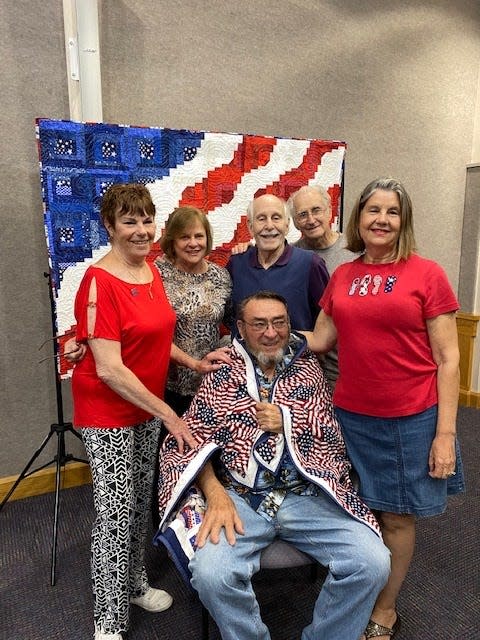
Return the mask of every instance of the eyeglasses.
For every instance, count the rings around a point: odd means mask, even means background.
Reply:
[[[317,207],[313,207],[311,210],[303,211],[295,214],[295,219],[300,222],[305,222],[310,215],[314,217],[320,217],[325,214],[327,210],[325,208]]]
[[[59,350],[58,352],[59,346],[58,342],[53,354],[44,357],[39,360],[38,363],[39,364],[47,360],[54,358],[60,358],[75,352],[76,349],[68,351],[61,353]],[[75,328],[67,331],[63,334],[55,335],[47,339],[40,345],[38,349],[39,351],[47,344],[52,341],[56,341],[60,340],[60,338],[75,334]]]
[[[284,330],[288,328],[289,324],[288,320],[284,318],[279,318],[271,321],[263,320],[259,320],[252,322],[248,322],[244,320],[239,320],[244,324],[250,326],[255,333],[264,333],[268,328],[271,325],[274,330],[278,332]]]

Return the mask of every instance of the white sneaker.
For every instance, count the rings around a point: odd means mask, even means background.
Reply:
[[[130,602],[150,612],[160,612],[169,608],[173,602],[173,598],[165,591],[151,587],[147,591],[144,595],[137,597],[131,597]]]
[[[104,633],[100,631],[95,631],[95,633],[94,640],[123,640],[123,636],[122,635],[118,633],[110,634]]]

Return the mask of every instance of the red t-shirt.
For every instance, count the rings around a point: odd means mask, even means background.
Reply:
[[[167,375],[176,316],[167,298],[157,269],[152,269],[153,279],[152,284],[134,284],[125,282],[100,268],[92,266],[88,268],[80,285],[75,302],[76,340],[84,343],[90,338],[102,338],[121,342],[121,353],[123,362],[153,394],[162,399]],[[144,421],[153,416],[124,399],[98,378],[94,358],[89,347],[85,357],[74,369],[72,379],[72,389],[74,405],[74,416],[73,421],[75,426],[108,427],[130,426]],[[91,280],[96,278],[97,300],[95,309],[87,309]],[[87,331],[87,311],[95,313],[95,322],[92,336]]]
[[[386,264],[366,264],[359,258],[336,269],[318,305],[331,317],[337,330],[339,374],[334,393],[334,403],[341,408],[352,412],[379,417],[396,417],[415,414],[433,406],[437,401],[436,375],[437,366],[433,358],[425,320],[457,310],[459,306],[445,273],[437,263],[413,254],[408,260]]]

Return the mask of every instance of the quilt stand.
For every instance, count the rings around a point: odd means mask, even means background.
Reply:
[[[61,481],[61,471],[67,463],[74,461],[87,463],[87,460],[76,457],[66,451],[65,434],[70,433],[81,440],[81,436],[73,427],[72,422],[64,422],[62,389],[57,369],[57,359],[60,355],[56,333],[56,325],[53,292],[50,273],[45,271],[44,276],[48,279],[51,313],[53,340],[53,357],[55,380],[57,415],[57,422],[51,424],[49,432],[39,447],[34,453],[0,504],[0,512],[23,479],[53,464],[56,464],[54,511],[52,537],[50,583],[54,587],[56,580],[56,560]],[[30,469],[53,435],[57,435],[57,451],[55,456],[49,461],[34,470]]]

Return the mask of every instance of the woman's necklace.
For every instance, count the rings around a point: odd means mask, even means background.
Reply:
[[[147,284],[149,285],[148,294],[151,299],[154,299],[153,292],[153,284],[154,280],[153,279],[149,282],[142,282],[137,276],[129,267],[127,262],[123,261],[125,268],[126,271],[134,280],[136,282],[143,285]],[[132,295],[136,295],[133,292],[137,290],[135,289],[130,290],[132,291]],[[143,271],[143,267],[142,265],[142,269]]]

